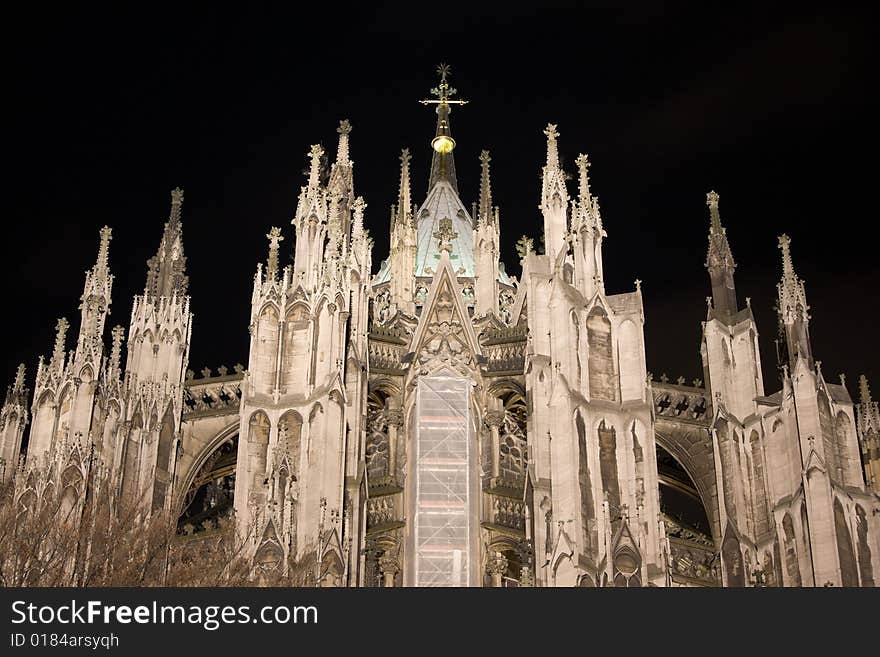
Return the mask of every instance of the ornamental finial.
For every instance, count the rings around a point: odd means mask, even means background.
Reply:
[[[279,259],[279,244],[284,238],[281,234],[281,228],[273,226],[267,236],[270,242],[266,273],[266,281],[274,281],[277,279]]]
[[[346,118],[340,121],[337,131],[339,135],[339,139],[336,162],[338,164],[347,165],[350,163],[349,152],[349,134],[351,133],[352,127],[350,123]]]
[[[54,367],[59,369],[63,367],[65,356],[65,346],[66,334],[69,327],[69,322],[63,317],[57,320],[56,329],[56,335],[51,364]]]
[[[547,169],[559,169],[559,161],[557,140],[560,135],[557,129],[557,124],[549,123],[543,132],[547,139]]]
[[[458,237],[458,233],[454,232],[452,221],[447,217],[443,217],[439,223],[439,230],[432,235],[439,240],[439,248],[441,252],[446,251],[451,253],[452,249],[452,241]]]
[[[579,199],[582,207],[588,207],[590,200],[589,175],[589,171],[590,164],[588,155],[582,153],[577,156],[576,163],[579,174]]]
[[[362,196],[357,196],[352,204],[353,220],[353,229],[352,227],[353,237],[357,238],[362,235],[364,231],[364,212],[367,206]]]
[[[308,154],[310,161],[310,166],[308,184],[308,190],[316,190],[320,181],[321,159],[324,153],[324,150],[322,146],[318,144],[312,145]]]

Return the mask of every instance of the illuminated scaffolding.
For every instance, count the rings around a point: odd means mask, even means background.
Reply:
[[[470,584],[470,550],[473,530],[471,456],[469,440],[469,405],[470,383],[467,379],[448,377],[420,377],[418,387],[418,422],[416,435],[415,502],[414,538],[415,544],[414,585],[428,587],[464,587]]]

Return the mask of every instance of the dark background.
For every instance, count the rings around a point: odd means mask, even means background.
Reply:
[[[0,378],[10,380],[23,359],[31,383],[38,354],[50,354],[57,316],[72,320],[69,348],[74,344],[84,270],[94,263],[100,226],[112,225],[111,267],[115,277],[110,326],[128,325],[132,296],[143,291],[147,260],[157,250],[173,186],[185,188],[184,231],[194,322],[190,368],[246,363],[251,290],[256,263],[266,257],[266,233],[273,224],[285,228],[285,258],[294,246],[290,226],[310,144],[320,142],[334,155],[338,119],[351,119],[356,192],[366,197],[368,226],[375,239],[373,269],[387,256],[389,205],[396,200],[400,147],[412,149],[415,201],[425,197],[435,116],[417,103],[435,83],[438,61],[452,64],[452,83],[471,104],[452,112],[459,186],[466,207],[477,197],[480,149],[491,149],[495,203],[501,207],[502,256],[510,273],[520,274],[514,246],[520,234],[541,235],[539,174],[545,158],[544,125],[558,122],[564,164],[570,172],[579,151],[590,153],[592,190],[600,197],[607,238],[603,252],[608,293],[631,291],[636,278],[643,280],[649,371],[702,378],[698,345],[710,285],[704,268],[708,223],[705,193],[715,188],[736,261],[740,305],[750,295],[760,332],[767,393],[778,388],[772,339],[776,338],[775,287],[781,268],[776,236],[790,234],[796,270],[806,282],[814,352],[830,382],[845,371],[853,397],[863,372],[880,388],[880,358],[874,340],[878,316],[878,232],[874,208],[876,108],[868,103],[876,80],[870,16],[801,3],[780,9],[736,7],[719,14],[691,6],[617,11],[532,2],[530,6],[435,3],[349,8],[329,3],[283,15],[248,7],[227,14],[207,5],[198,10],[162,9],[148,2],[127,13],[36,7],[31,15],[6,16],[6,107],[13,115],[6,124],[7,166],[3,244],[5,329]]]

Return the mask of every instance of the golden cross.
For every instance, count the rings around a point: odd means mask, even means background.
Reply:
[[[441,79],[439,87],[431,88],[431,94],[438,97],[435,99],[424,99],[419,102],[424,105],[436,104],[448,105],[452,104],[463,105],[469,102],[466,100],[452,100],[451,97],[457,93],[456,89],[449,86],[447,81],[447,77],[451,72],[451,67],[445,63],[441,63],[437,69]]]

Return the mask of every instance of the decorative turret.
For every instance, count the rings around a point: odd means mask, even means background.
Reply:
[[[711,281],[715,315],[723,319],[729,318],[737,312],[737,302],[734,281],[734,272],[736,267],[726,235],[726,231],[721,222],[718,206],[719,196],[716,192],[710,191],[707,195],[707,202],[710,212],[710,220],[709,243],[705,265],[709,272]]]
[[[24,429],[28,421],[28,397],[29,391],[25,385],[25,366],[23,363],[18,366],[14,383],[8,387],[6,397],[3,405],[0,409],[0,484],[4,484],[10,480],[18,466]]]
[[[500,248],[498,210],[492,206],[492,196],[489,164],[491,160],[488,150],[483,150],[480,156],[481,168],[480,198],[477,214],[477,224],[473,234],[475,271],[476,282],[475,287],[475,315],[481,316],[498,310],[498,279]]]
[[[780,360],[788,360],[792,370],[799,359],[805,359],[808,367],[812,367],[812,358],[808,327],[810,318],[808,312],[809,308],[806,298],[804,283],[795,273],[790,248],[791,238],[783,234],[779,239],[779,247],[782,252],[783,271],[781,281],[777,286],[778,294],[777,309],[779,317],[780,333],[784,339],[787,357]]]
[[[560,167],[557,140],[560,135],[555,124],[548,124],[544,132],[547,138],[547,157],[542,176],[542,195],[540,208],[544,217],[544,229],[545,253],[554,261],[560,250],[564,247],[567,230],[567,224],[566,211],[568,203],[568,196],[564,173]]]
[[[572,203],[572,244],[575,251],[581,251],[574,259],[577,284],[588,299],[598,290],[604,291],[604,285],[602,259],[602,242],[607,233],[603,230],[597,197],[591,195],[590,189],[589,172],[590,163],[587,154],[580,153],[575,161],[578,168],[579,190],[578,198]]]
[[[408,149],[402,149],[400,157],[400,178],[397,205],[392,208],[392,220],[390,245],[391,287],[391,300],[400,310],[410,315],[415,315],[415,306],[413,298],[415,282],[414,278],[417,244],[417,238],[411,189],[410,174],[410,153]]]
[[[128,400],[120,420],[129,427],[127,437],[115,444],[104,444],[104,460],[114,459],[116,483],[125,498],[148,509],[165,509],[170,505],[177,482],[175,478],[183,403],[183,383],[188,361],[192,325],[183,247],[181,213],[184,192],[178,188],[171,192],[171,209],[156,256],[148,260],[148,273],[144,293],[134,298],[128,336],[128,346],[123,388]],[[122,334],[114,329],[111,361],[116,363],[120,357]],[[149,423],[151,414],[157,421]]]
[[[302,187],[297,205],[296,215],[292,221],[296,232],[294,267],[295,274],[301,277],[306,285],[313,286],[317,280],[324,254],[324,245],[329,215],[327,193],[321,184],[321,163],[324,152],[323,146],[316,144],[311,146],[309,153],[309,174],[306,186]]]

